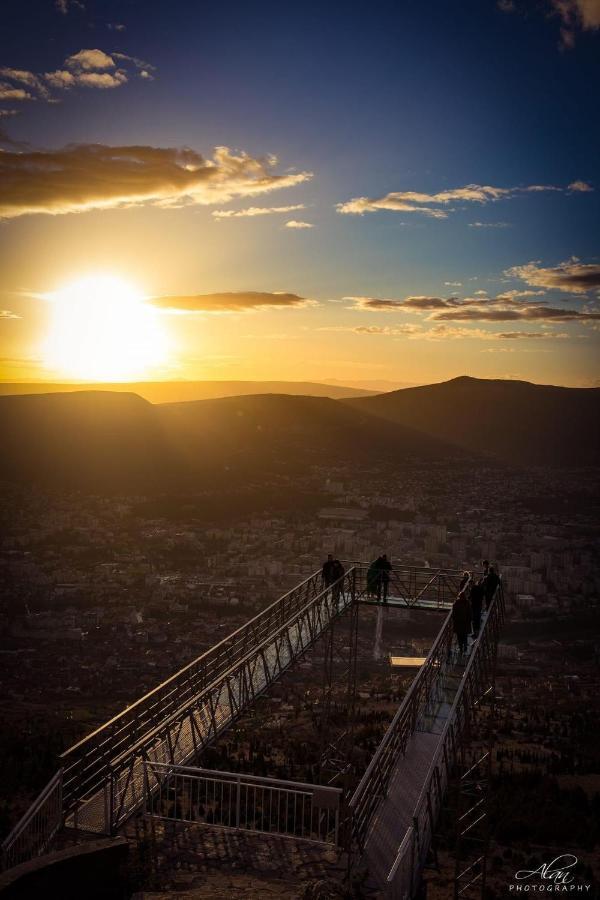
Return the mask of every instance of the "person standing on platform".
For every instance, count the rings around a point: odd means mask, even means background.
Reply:
[[[329,554],[325,562],[322,567],[322,582],[325,587],[329,587],[335,579],[334,577],[335,569],[335,563],[333,555]]]
[[[378,584],[378,600],[383,599],[383,603],[387,603],[390,578],[390,572],[392,569],[392,563],[387,559],[387,554],[383,553],[377,561],[377,567],[379,571]]]
[[[471,626],[471,608],[467,594],[464,590],[459,592],[458,596],[454,602],[452,610],[453,628],[456,635],[460,654],[466,653],[468,645],[468,636]]]
[[[337,582],[342,579],[345,573],[345,569],[340,560],[336,558],[333,561],[333,570],[332,568],[334,586],[332,590],[333,600],[338,603],[341,594],[343,585]]]

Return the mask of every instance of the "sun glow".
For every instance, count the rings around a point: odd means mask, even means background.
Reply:
[[[166,361],[168,349],[167,336],[160,320],[159,312],[144,302],[144,297],[134,286],[119,278],[106,275],[92,275],[70,284],[47,297],[52,302],[52,317],[49,332],[44,343],[43,354],[46,367],[70,377],[101,381],[123,381],[147,375],[152,368]]]

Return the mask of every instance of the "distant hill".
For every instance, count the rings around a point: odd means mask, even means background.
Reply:
[[[185,487],[207,488],[275,484],[279,477],[305,473],[313,466],[341,461],[396,466],[406,463],[446,463],[449,458],[462,458],[464,453],[429,436],[327,398],[267,394],[182,403],[153,405],[133,394],[100,391],[0,397],[0,428],[3,434],[3,480],[94,490],[156,492]]]
[[[358,411],[369,413],[418,430],[474,452],[496,457],[512,463],[557,466],[596,465],[600,463],[600,388],[583,389],[531,384],[527,382],[510,380],[484,380],[463,376],[443,383],[406,389],[369,398],[344,400],[345,404]]]
[[[155,415],[155,407],[136,395],[129,393],[115,394],[99,391],[89,392],[0,397],[0,428],[2,432],[2,480],[25,482],[52,487],[95,489],[140,489],[158,479],[163,479],[165,470],[176,467],[176,459]]]
[[[259,394],[279,394],[324,397],[335,399],[374,395],[378,391],[337,384],[330,384],[306,382],[279,381],[158,381],[152,382],[87,384],[6,382],[0,384],[0,396],[56,393],[80,391],[100,391],[133,393],[152,403],[165,403],[180,402]]]

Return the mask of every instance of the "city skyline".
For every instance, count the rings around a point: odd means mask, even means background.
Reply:
[[[597,114],[599,4],[591,0],[465,3],[456,8],[381,3],[368,10],[305,5],[300,13],[268,4],[258,13],[237,3],[225,12],[180,5],[29,0],[5,4],[0,79],[1,177],[1,378],[5,381],[77,381],[213,379],[428,383],[466,375],[598,387],[599,300]]]

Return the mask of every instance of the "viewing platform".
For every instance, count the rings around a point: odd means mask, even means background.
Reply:
[[[462,571],[395,566],[389,575],[388,598],[378,597],[366,564],[350,564],[342,577],[329,586],[322,583],[321,571],[313,574],[237,630],[64,753],[62,767],[2,846],[5,869],[49,851],[60,832],[101,836],[121,835],[132,817],[187,823],[309,842],[339,849],[351,866],[359,862],[369,870],[369,883],[385,897],[412,898],[435,843],[435,829],[446,790],[462,763],[464,745],[474,734],[477,706],[493,689],[496,649],[504,609],[501,585],[483,622],[479,638],[471,642],[465,655],[458,655],[453,633],[451,607],[459,589]],[[197,764],[205,752],[320,640],[325,644],[325,697],[333,685],[333,638],[339,621],[345,622],[343,691],[345,696],[346,738],[336,749],[340,782],[310,784],[202,768]],[[435,612],[441,617],[439,631],[427,657],[398,657],[397,666],[417,668],[416,675],[355,789],[346,786],[354,765],[351,735],[357,699],[356,647],[359,611],[363,604]]]

